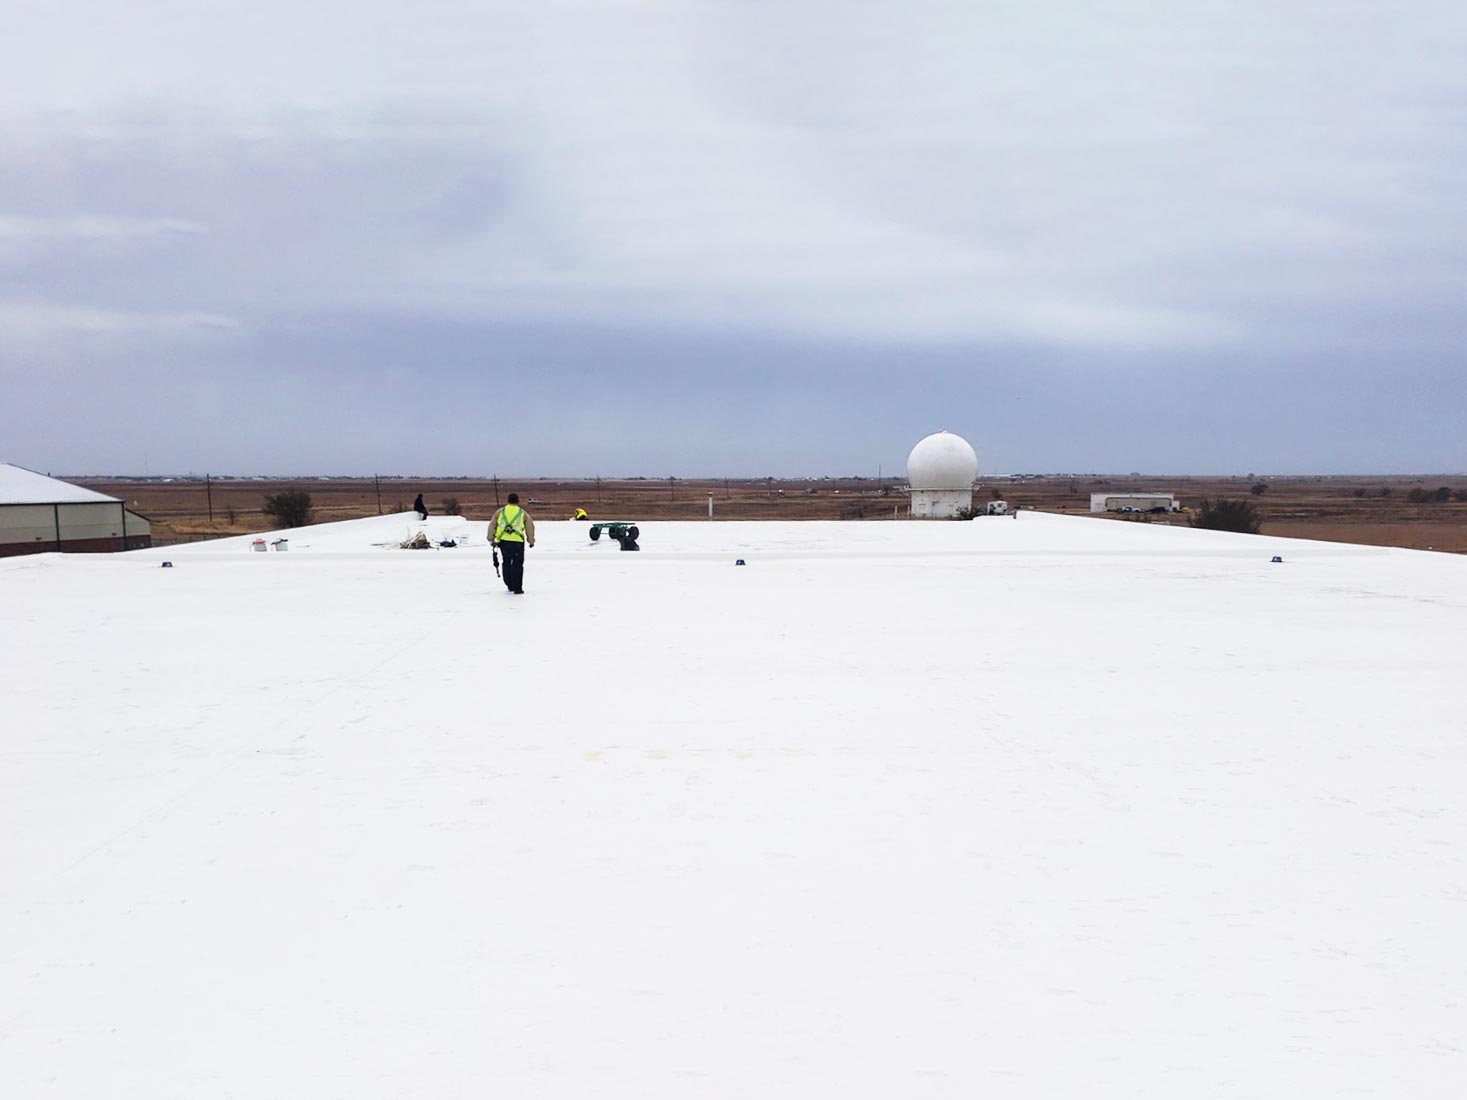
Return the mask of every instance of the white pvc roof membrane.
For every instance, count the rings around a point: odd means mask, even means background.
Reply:
[[[117,502],[116,498],[63,481],[9,463],[0,463],[0,504],[39,504]]]
[[[1467,557],[1025,512],[964,522],[640,522],[639,553],[542,513],[519,596],[495,576],[485,510],[476,517],[390,515],[271,533],[115,554],[38,554],[0,559],[0,1080],[14,1100],[461,1100],[483,1096],[548,1100],[916,1100],[1460,1098],[1467,1076],[1463,989],[1467,986],[1467,745],[1457,684],[1467,643]],[[420,530],[433,549],[399,549]]]

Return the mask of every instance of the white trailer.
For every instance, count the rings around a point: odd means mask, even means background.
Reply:
[[[1092,493],[1090,512],[1095,513],[1118,512],[1152,512],[1156,511],[1175,512],[1180,511],[1180,504],[1174,494],[1121,492],[1119,493]]]

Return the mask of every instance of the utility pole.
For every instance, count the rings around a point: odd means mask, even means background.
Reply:
[[[601,478],[598,474],[596,477],[596,501],[599,506],[601,502]]]
[[[208,502],[209,523],[212,525],[214,518],[212,506],[212,501],[211,480],[210,476],[206,471],[206,495]],[[125,522],[125,513],[124,515],[124,524]]]
[[[675,503],[675,478],[670,476],[668,479],[671,493],[671,500]]]
[[[496,507],[501,507],[499,480],[496,474],[493,478],[495,488],[496,502]]]
[[[376,492],[378,515],[382,515],[382,504],[380,486],[380,476],[374,473],[374,481]]]
[[[767,478],[767,487],[769,499],[772,501],[773,500],[772,477]]]

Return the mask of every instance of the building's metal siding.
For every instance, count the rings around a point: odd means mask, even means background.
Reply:
[[[150,523],[130,510],[126,512],[126,528],[124,533],[124,506],[119,502],[99,502],[84,503],[0,505],[0,553],[8,554],[49,551],[58,549],[91,552],[136,548],[151,544]]]
[[[0,505],[0,543],[49,543],[53,549],[56,539],[55,516],[52,505],[28,504]]]

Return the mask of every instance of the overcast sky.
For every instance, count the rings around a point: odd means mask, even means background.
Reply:
[[[986,472],[1447,472],[1467,470],[1467,16],[1461,0],[1299,0],[1285,4],[935,0],[622,0],[352,2],[0,0],[0,459],[58,473],[121,472],[752,475],[892,472],[919,436],[944,427],[970,439]]]

